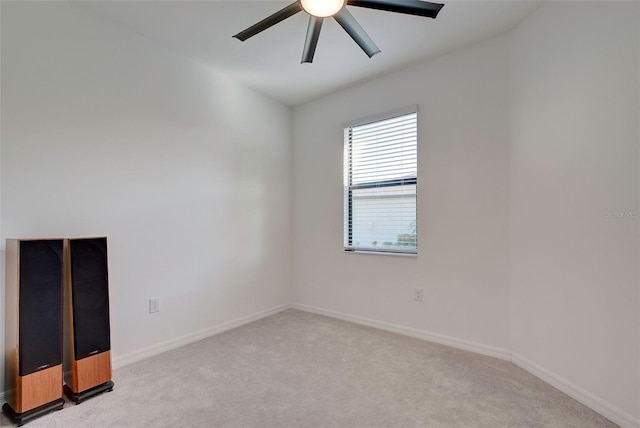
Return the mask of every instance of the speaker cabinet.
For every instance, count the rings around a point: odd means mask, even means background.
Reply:
[[[65,403],[62,397],[63,321],[63,240],[20,240],[10,239],[6,241],[5,294],[5,398],[7,402],[2,408],[5,413],[20,425],[29,420],[55,409],[61,409]]]
[[[70,399],[78,404],[85,399],[102,392],[112,390],[113,386],[112,380],[109,305],[107,249],[107,238],[98,238],[70,239],[65,241],[66,278],[70,312],[69,321],[70,351],[69,366],[66,370],[68,374],[65,379],[65,392]]]

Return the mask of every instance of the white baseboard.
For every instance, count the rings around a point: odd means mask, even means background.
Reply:
[[[300,304],[293,304],[292,307],[299,310],[322,315],[355,323],[420,339],[445,345],[504,360],[511,361],[511,352],[508,350],[474,342],[403,326],[379,321],[367,318],[314,307]]]
[[[114,370],[116,369],[167,351],[216,335],[243,325],[275,314],[291,308],[291,305],[286,304],[234,320],[217,325],[204,329],[173,339],[150,346],[133,352],[122,355],[114,356],[113,361]]]
[[[224,332],[275,314],[286,310],[292,307],[289,303],[247,316],[204,329],[173,339],[150,346],[130,353],[113,357],[113,368],[116,369],[153,356]],[[0,391],[0,402],[4,402],[4,391]]]
[[[623,428],[640,428],[640,420],[610,404],[522,356],[505,349],[403,326],[338,312],[300,304],[286,304],[211,327],[123,355],[113,357],[114,368],[118,368],[150,357],[203,339],[241,326],[292,308],[321,315],[400,334],[465,350],[476,353],[510,361],[586,406],[602,415]],[[0,390],[0,402],[4,401],[4,392]]]
[[[582,389],[561,377],[543,368],[521,356],[508,350],[434,333],[357,316],[319,308],[300,304],[293,304],[292,307],[299,310],[322,315],[384,330],[469,351],[476,353],[510,361],[586,406],[624,428],[640,428],[640,420]]]
[[[512,362],[518,366],[549,384],[586,406],[624,428],[640,428],[640,421],[631,415],[621,410],[557,375],[516,353],[512,353]]]

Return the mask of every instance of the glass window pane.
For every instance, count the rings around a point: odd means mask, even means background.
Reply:
[[[345,221],[344,234],[344,245],[346,249],[356,249],[376,251],[410,252],[415,253],[417,249],[417,219],[416,215],[417,181],[417,112],[345,129],[344,170],[344,217]]]

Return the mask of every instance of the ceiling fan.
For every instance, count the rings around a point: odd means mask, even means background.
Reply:
[[[444,5],[418,0],[298,0],[293,3],[241,32],[233,36],[243,42],[249,38],[263,31],[303,10],[310,15],[301,63],[312,63],[324,18],[333,17],[370,58],[381,51],[347,9],[347,5],[420,16],[435,18]]]

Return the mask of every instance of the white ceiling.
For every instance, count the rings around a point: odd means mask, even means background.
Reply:
[[[350,11],[381,49],[381,53],[369,59],[332,18],[325,20],[313,64],[300,64],[308,19],[308,15],[302,12],[257,35],[243,43],[232,36],[294,1],[249,1],[245,0],[223,1],[210,0],[134,1],[106,1],[77,2],[83,7],[122,26],[172,48],[181,54],[207,64],[258,91],[289,105],[295,105],[365,80],[423,61],[428,58],[498,34],[510,29],[540,5],[540,1],[515,0],[511,1],[459,1],[438,0],[445,5],[436,20],[432,19],[349,6]]]

